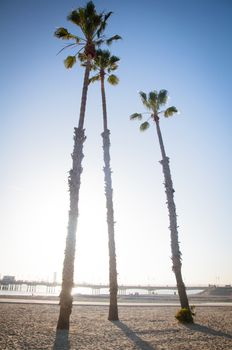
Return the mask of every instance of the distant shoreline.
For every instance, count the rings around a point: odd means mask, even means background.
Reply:
[[[168,305],[179,306],[179,300],[178,295],[144,295],[132,295],[118,296],[118,303],[121,305],[137,305],[144,306],[148,305],[155,306],[156,304],[160,306],[162,305]],[[0,303],[11,302],[25,303],[48,304],[53,304],[57,305],[59,302],[59,297],[57,296],[26,295],[0,295]],[[232,304],[232,296],[213,296],[201,294],[189,296],[189,300],[190,304],[195,305],[203,305],[210,304],[214,305],[219,304],[224,305],[228,304],[228,305]],[[109,295],[82,295],[78,294],[73,296],[73,301],[74,305],[108,305],[109,299]]]

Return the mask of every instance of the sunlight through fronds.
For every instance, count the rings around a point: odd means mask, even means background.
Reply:
[[[120,35],[115,35],[107,39],[103,34],[107,24],[107,20],[108,20],[112,13],[112,12],[105,13],[104,12],[97,13],[94,3],[92,1],[88,1],[85,7],[80,7],[72,11],[67,17],[67,19],[79,27],[84,37],[72,35],[65,27],[61,27],[56,30],[54,34],[57,38],[65,40],[73,39],[74,43],[69,46],[68,45],[60,50],[59,53],[65,49],[73,45],[81,46],[80,49],[75,52],[75,56],[79,58],[82,66],[86,66],[86,62],[91,60],[95,58],[96,54],[96,49],[100,47],[104,43],[110,45],[113,41],[121,39]],[[65,60],[65,65],[67,68],[71,68],[75,62],[73,58],[71,61],[70,57],[74,57],[74,56],[70,56]],[[112,66],[112,70],[117,68]]]

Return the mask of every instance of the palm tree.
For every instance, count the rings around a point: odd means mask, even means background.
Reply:
[[[140,131],[145,131],[150,125],[148,120],[151,119],[155,122],[161,153],[162,157],[161,163],[163,168],[165,192],[166,192],[169,215],[171,238],[172,266],[173,271],[175,274],[181,307],[188,310],[190,316],[191,322],[193,321],[192,316],[192,312],[189,306],[185,285],[182,278],[181,268],[182,266],[178,237],[176,208],[174,201],[174,192],[169,163],[169,159],[166,154],[163,141],[159,123],[160,118],[159,117],[161,113],[165,117],[169,117],[178,112],[175,105],[163,110],[159,109],[167,103],[168,95],[167,90],[160,90],[159,92],[155,91],[150,92],[148,95],[141,91],[140,96],[144,105],[148,110],[150,115],[147,121],[143,122],[140,126]],[[142,120],[142,113],[135,113],[130,116],[131,120],[135,119]]]
[[[66,68],[72,68],[76,62],[76,58],[80,58],[84,61],[85,71],[82,94],[78,128],[74,128],[74,148],[72,156],[73,163],[72,168],[69,173],[69,181],[70,203],[68,228],[65,253],[63,266],[62,285],[60,296],[60,312],[57,327],[57,329],[69,329],[69,321],[72,308],[72,298],[71,293],[73,285],[74,266],[75,254],[76,234],[78,214],[78,207],[80,183],[80,179],[82,171],[83,148],[83,144],[86,138],[84,131],[84,122],[90,71],[92,60],[95,58],[96,48],[104,42],[109,44],[114,40],[118,40],[120,37],[116,35],[106,40],[103,34],[106,27],[107,21],[112,12],[104,13],[105,12],[97,13],[94,3],[90,0],[85,7],[81,7],[73,11],[68,15],[67,19],[79,27],[82,33],[83,37],[71,34],[66,28],[61,27],[56,30],[54,34],[56,37],[65,40],[73,41],[60,50],[60,52],[67,48],[74,48],[78,47],[78,51],[72,56],[68,56],[64,62]]]
[[[103,134],[102,132],[103,143],[104,161],[105,165],[103,169],[104,170],[105,188],[106,203],[107,213],[108,235],[109,257],[109,274],[110,296],[110,300],[108,320],[118,320],[117,292],[118,292],[116,259],[114,227],[113,194],[110,161],[110,131],[107,125],[107,115],[105,91],[105,76],[107,76],[107,80],[110,84],[115,85],[119,82],[118,77],[110,73],[117,69],[119,58],[110,54],[109,50],[102,50],[98,49],[96,53],[93,68],[97,73],[90,80],[91,83],[100,79],[101,85],[102,104],[103,116]]]

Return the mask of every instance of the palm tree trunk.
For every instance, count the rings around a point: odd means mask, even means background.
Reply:
[[[103,117],[104,131],[102,134],[103,141],[104,163],[105,165],[103,169],[104,173],[105,185],[105,189],[106,203],[107,213],[108,235],[109,257],[109,274],[110,296],[110,302],[109,309],[108,320],[118,320],[118,313],[117,296],[118,290],[117,277],[116,254],[115,244],[114,225],[115,224],[114,220],[113,197],[112,180],[111,176],[110,159],[110,132],[107,128],[107,119],[106,104],[104,84],[104,75],[101,75],[101,87],[102,99]]]
[[[69,218],[65,252],[63,267],[62,283],[62,287],[60,295],[60,312],[57,325],[57,329],[69,329],[69,322],[72,309],[72,298],[71,293],[73,285],[75,252],[77,223],[78,217],[78,205],[79,199],[80,181],[82,170],[83,149],[83,144],[86,138],[83,127],[84,125],[85,109],[86,105],[90,68],[90,59],[86,66],[82,94],[79,123],[78,128],[74,128],[74,149],[72,155],[73,162],[72,167],[69,173],[69,183],[70,201]]]
[[[101,90],[102,102],[103,118],[103,128],[104,132],[107,131],[108,127],[107,129],[107,116],[106,101],[105,90],[104,81],[105,73],[102,69],[100,73],[101,85]]]
[[[190,309],[185,286],[182,277],[181,269],[182,265],[181,260],[181,254],[179,246],[177,224],[177,220],[176,209],[174,199],[174,192],[169,163],[169,159],[166,155],[161,133],[159,122],[158,118],[155,118],[156,127],[160,146],[162,156],[162,160],[160,162],[162,165],[164,175],[165,183],[164,181],[165,190],[167,198],[167,204],[169,213],[169,217],[171,237],[172,266],[173,271],[175,274],[180,302],[182,308],[187,308],[190,312]]]
[[[87,61],[86,66],[84,80],[82,92],[82,96],[81,103],[79,121],[78,128],[83,129],[84,125],[85,112],[87,99],[87,95],[89,82],[89,76],[91,68],[91,56],[90,56]]]

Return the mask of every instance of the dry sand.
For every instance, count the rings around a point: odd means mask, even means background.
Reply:
[[[196,313],[195,324],[190,326],[181,325],[173,318],[178,308],[171,306],[152,306],[148,307],[132,306],[123,306],[119,307],[120,322],[111,322],[107,321],[108,307],[104,306],[74,306],[71,321],[69,334],[64,332],[56,333],[56,326],[59,310],[59,305],[44,305],[0,303],[0,349],[18,349],[35,350],[39,349],[68,350],[133,350],[222,350],[232,350],[232,306],[216,307],[196,307]]]

